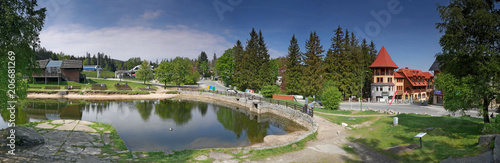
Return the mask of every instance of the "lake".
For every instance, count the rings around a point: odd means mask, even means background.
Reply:
[[[299,130],[307,130],[290,120],[271,114],[256,114],[240,108],[201,102],[170,100],[152,100],[89,102],[85,101],[47,100],[30,100],[22,104],[16,111],[16,124],[21,124],[38,121],[60,119],[70,119],[103,122],[113,125],[120,136],[131,151],[163,151],[189,149],[230,147],[243,147],[262,142],[264,137],[268,135],[282,135]],[[0,128],[6,128],[9,116],[8,110],[2,108],[1,115]]]

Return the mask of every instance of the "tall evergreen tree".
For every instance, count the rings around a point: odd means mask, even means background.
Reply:
[[[306,50],[303,57],[304,66],[303,81],[303,94],[307,96],[316,95],[321,95],[322,84],[324,77],[322,62],[322,57],[323,57],[322,53],[324,52],[322,45],[320,44],[320,40],[316,33],[317,32],[311,32],[310,37],[306,42],[305,46]]]
[[[217,71],[218,72],[216,67],[217,57],[216,53],[214,53],[213,58],[211,64],[211,68],[214,72],[214,74],[212,75],[216,76],[218,75]]]
[[[332,42],[331,46],[327,52],[325,59],[325,67],[326,79],[330,81],[334,81],[336,87],[339,87],[340,83],[340,80],[342,77],[341,71],[346,71],[341,69],[342,61],[341,55],[343,54],[344,48],[344,33],[341,27],[339,25],[338,27],[335,31],[335,35],[333,36],[331,40]]]
[[[374,56],[370,55],[370,49],[368,44],[367,43],[366,39],[363,39],[361,45],[361,52],[363,56],[363,68],[369,72],[362,75],[364,75],[363,92],[363,97],[371,97],[371,88],[370,86],[373,81],[373,73],[369,67],[371,64],[372,63],[374,62],[375,58]]]
[[[288,52],[285,73],[283,81],[285,82],[286,89],[285,90],[287,94],[296,95],[302,93],[301,87],[302,87],[301,83],[302,79],[302,71],[303,67],[301,64],[302,54],[301,54],[299,46],[295,37],[295,35],[293,35],[290,41],[290,44],[288,48]]]
[[[243,46],[240,40],[237,40],[236,44],[233,48],[234,60],[235,60],[234,77],[233,79],[234,85],[235,86],[240,90],[245,90],[248,86],[248,82],[249,81],[245,80],[244,72],[246,68],[247,70],[247,62],[244,57],[244,55],[245,55]]]
[[[243,75],[244,79],[248,81],[248,88],[253,89],[258,88],[260,83],[258,73],[260,69],[260,64],[261,64],[259,56],[259,37],[257,33],[253,27],[250,33],[250,38],[247,42],[247,46],[245,48],[244,55],[243,59],[244,58],[247,63],[246,66],[248,67],[243,71],[244,77]]]
[[[258,38],[257,57],[258,68],[257,75],[258,76],[256,80],[257,85],[253,88],[259,90],[264,86],[273,84],[276,79],[277,76],[273,76],[271,69],[270,60],[270,56],[263,37],[262,34],[261,30],[259,30]]]

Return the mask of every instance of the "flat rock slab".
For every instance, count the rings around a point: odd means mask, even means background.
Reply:
[[[218,160],[217,160],[212,163],[239,163],[239,160],[235,159],[231,159],[233,160],[222,160],[224,161]]]
[[[50,123],[55,124],[63,124],[64,122],[64,120],[54,120]]]
[[[217,160],[228,160],[234,157],[232,156],[234,155],[226,154],[228,153],[215,152],[211,151],[209,154],[209,157],[214,159]]]
[[[55,127],[56,126],[54,126],[50,124],[48,123],[50,122],[43,122],[45,123],[41,123],[36,126],[38,128],[47,129],[51,129]]]
[[[89,132],[97,132],[96,130],[92,128],[87,126],[88,125],[90,124],[83,124],[81,123],[86,121],[82,121],[77,125],[75,126],[74,131],[78,131]]]
[[[202,160],[206,160],[209,158],[205,155],[201,155],[197,157],[196,156],[195,160],[202,161]]]
[[[35,132],[31,135],[43,133],[40,138],[46,142],[41,145],[34,146],[21,151],[20,148],[15,157],[10,157],[6,159],[1,159],[6,156],[5,152],[0,153],[0,162],[79,162],[107,162],[116,161],[119,157],[106,154],[100,147],[111,143],[110,134],[105,134],[97,133],[95,129],[89,126],[95,124],[94,122],[75,120],[55,120],[51,121],[43,122],[35,126],[36,130],[29,128]],[[121,151],[114,151],[118,153]],[[129,152],[127,149],[125,152]]]
[[[62,125],[55,128],[57,130],[73,131],[92,132],[97,132],[96,130],[91,127],[87,126],[90,125],[92,125],[96,123],[86,121],[74,120],[55,120],[49,123],[50,122],[47,122],[41,123],[36,126],[37,128],[48,129],[54,129],[55,126],[51,124],[62,124]]]

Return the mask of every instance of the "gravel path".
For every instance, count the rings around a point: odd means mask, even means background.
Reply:
[[[345,137],[350,135],[342,126],[332,123],[318,116],[313,117],[319,124],[317,139],[312,141],[307,142],[306,146],[303,150],[292,152],[277,156],[267,158],[260,162],[347,162],[353,161],[374,162],[397,162],[397,161],[389,158],[363,145],[347,141]],[[348,153],[342,148],[344,144],[354,148],[359,157],[353,155]]]

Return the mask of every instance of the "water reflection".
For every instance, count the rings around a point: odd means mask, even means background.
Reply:
[[[46,101],[34,101],[23,103],[22,109],[16,109],[16,124],[22,124],[35,121],[58,119],[71,119],[103,122],[113,125],[130,150],[135,151],[173,150],[245,146],[261,142],[266,135],[280,135],[297,130],[304,130],[291,121],[271,114],[254,114],[243,109],[233,108],[209,103],[166,100],[143,100],[141,101],[120,101],[98,102]],[[6,128],[10,113],[7,109],[2,109],[0,113],[3,121],[0,121],[0,128]],[[175,129],[171,132],[169,128]]]

